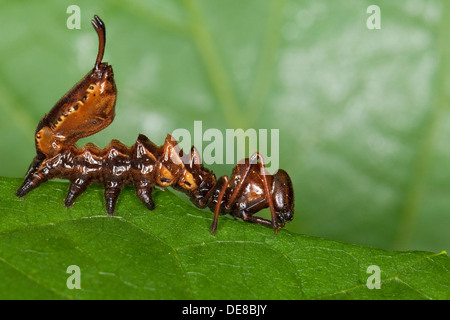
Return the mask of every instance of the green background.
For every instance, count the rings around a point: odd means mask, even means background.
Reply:
[[[65,92],[92,68],[97,51],[97,37],[89,22],[96,13],[104,20],[107,30],[106,61],[113,65],[119,92],[115,120],[107,129],[82,141],[104,146],[112,139],[118,139],[128,145],[133,144],[139,132],[143,133],[158,144],[162,144],[166,135],[178,128],[193,129],[194,120],[203,120],[203,129],[218,128],[223,132],[228,128],[280,129],[280,167],[286,170],[293,180],[296,199],[295,220],[286,228],[305,234],[387,249],[450,251],[450,185],[449,150],[450,124],[449,100],[450,86],[450,8],[446,1],[230,1],[105,1],[96,5],[91,1],[0,1],[0,145],[1,159],[0,176],[22,177],[34,155],[34,131],[39,120]],[[381,7],[381,30],[370,30],[366,27],[367,7],[375,3]],[[66,8],[73,4],[81,7],[81,30],[68,30]],[[217,175],[230,174],[233,165],[211,165]]]

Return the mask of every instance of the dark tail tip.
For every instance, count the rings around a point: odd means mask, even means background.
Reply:
[[[21,198],[23,198],[30,190],[34,188],[30,180],[28,179],[26,179],[20,187],[15,191],[15,195]]]

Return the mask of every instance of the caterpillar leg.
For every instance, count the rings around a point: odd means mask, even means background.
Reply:
[[[260,170],[259,175],[263,182],[263,186],[265,193],[265,199],[270,210],[271,214],[271,221],[261,218],[257,217],[253,217],[252,214],[246,213],[245,212],[241,213],[243,220],[260,224],[267,224],[271,226],[276,234],[280,226],[277,220],[277,214],[273,202],[272,198],[271,189],[267,180],[265,169],[265,164],[262,155],[256,152],[248,159],[248,163],[241,177],[240,181],[231,195],[225,207],[226,209],[230,210],[232,205],[236,203],[238,194],[240,195],[246,182],[248,184],[248,177],[252,164],[257,164]],[[259,162],[257,161],[259,158]]]
[[[214,216],[213,221],[211,227],[211,234],[213,234],[217,231],[218,218],[220,214],[222,204],[224,201],[224,197],[229,186],[229,178],[225,175],[220,177],[210,189],[205,196],[200,198],[196,199],[195,203],[197,207],[201,208],[205,208],[211,204],[210,209],[214,208]]]
[[[16,190],[15,194],[19,197],[23,197],[32,190],[38,187],[42,183],[49,179],[43,171],[39,170],[43,161],[35,157],[30,165],[25,177],[24,181],[20,187]]]
[[[32,177],[27,178],[20,187],[16,190],[15,194],[19,197],[23,197],[32,190],[36,188],[42,183],[48,180],[47,178],[40,174],[34,174],[30,176]]]
[[[244,212],[242,212],[241,215],[243,220],[249,222],[260,224],[264,225],[273,226],[272,221],[256,216],[250,215]]]
[[[218,181],[214,189],[211,190],[220,190],[215,208],[213,222],[211,226],[211,234],[215,233],[217,229],[218,218],[220,211],[221,204],[226,191],[228,187],[229,180],[227,176],[222,176]],[[220,186],[220,183],[222,183],[222,186]]]
[[[80,195],[84,192],[89,184],[90,184],[88,180],[80,178],[77,178],[76,180],[72,182],[69,188],[69,190],[66,198],[64,204],[67,207],[72,207],[75,201],[78,197]]]
[[[105,185],[104,197],[105,195],[106,207],[107,215],[112,216],[116,215],[115,214],[115,208],[118,197],[120,193],[121,189],[120,187],[110,187],[112,186],[106,187]]]
[[[134,176],[132,180],[134,180],[134,186],[136,190],[136,194],[141,201],[149,210],[153,210],[155,208],[155,204],[152,198],[152,192],[154,185],[155,184],[151,182],[151,180],[146,178],[142,179],[142,177],[136,176]]]
[[[264,187],[265,189],[267,202],[271,213],[271,225],[274,230],[275,234],[277,234],[277,232],[280,227],[277,220],[277,215],[274,206],[272,196],[268,182],[266,177],[265,166],[264,157],[263,159],[262,155],[257,152],[256,152],[251,156],[250,161],[250,163],[258,159],[260,160],[259,162],[260,172],[262,176],[264,183]],[[250,164],[249,167],[250,169]]]

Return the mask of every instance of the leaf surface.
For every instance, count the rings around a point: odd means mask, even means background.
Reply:
[[[419,251],[388,251],[322,239],[280,230],[276,236],[270,228],[220,216],[218,232],[210,236],[211,212],[197,209],[169,190],[153,192],[157,208],[152,211],[147,210],[135,195],[134,188],[126,187],[119,197],[115,218],[104,216],[103,190],[98,186],[92,186],[78,199],[73,208],[65,208],[62,203],[69,184],[60,182],[47,182],[21,200],[12,193],[21,183],[20,179],[0,178],[0,274],[4,280],[0,282],[0,299],[41,299],[447,299],[450,291],[450,259],[445,252],[435,253]],[[66,269],[74,264],[80,268],[81,289],[68,289],[67,280],[71,275]],[[373,274],[366,271],[373,264],[380,268],[381,289],[368,289],[366,280]]]

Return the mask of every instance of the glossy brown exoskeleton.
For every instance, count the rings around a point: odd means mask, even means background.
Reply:
[[[95,16],[92,23],[99,37],[99,50],[94,68],[65,95],[56,104],[40,121],[36,130],[35,138],[37,154],[30,166],[23,183],[16,193],[19,197],[23,197],[30,191],[49,179],[58,178],[68,179],[71,183],[64,205],[71,207],[77,198],[92,183],[104,184],[107,215],[114,215],[115,207],[120,191],[128,183],[134,184],[138,198],[151,210],[155,207],[152,197],[152,191],[155,186],[164,187],[170,186],[188,195],[194,204],[200,208],[210,208],[214,213],[214,218],[210,233],[215,233],[219,214],[228,214],[247,221],[270,226],[276,231],[294,218],[294,199],[292,183],[287,173],[282,169],[272,176],[265,171],[264,159],[257,153],[236,165],[230,177],[224,176],[217,179],[214,173],[203,166],[198,152],[193,146],[189,154],[185,154],[178,146],[177,142],[169,135],[162,146],[157,146],[144,135],[139,135],[135,145],[128,147],[113,139],[108,146],[101,149],[90,143],[80,148],[75,145],[80,138],[89,136],[105,128],[113,121],[117,94],[112,67],[106,63],[102,62],[105,44],[105,26],[99,17]],[[270,221],[253,215],[267,206],[271,213]]]
[[[114,120],[116,98],[117,92],[112,67],[106,63],[102,63],[106,37],[105,27],[100,17],[96,16],[92,23],[98,35],[99,41],[99,50],[94,68],[60,99],[50,111],[40,121],[35,133],[36,156],[31,163],[22,185],[16,192],[17,196],[22,197],[43,182],[60,175],[52,170],[51,162],[67,155],[68,150],[75,148],[75,143],[81,138],[89,136],[107,127]]]

